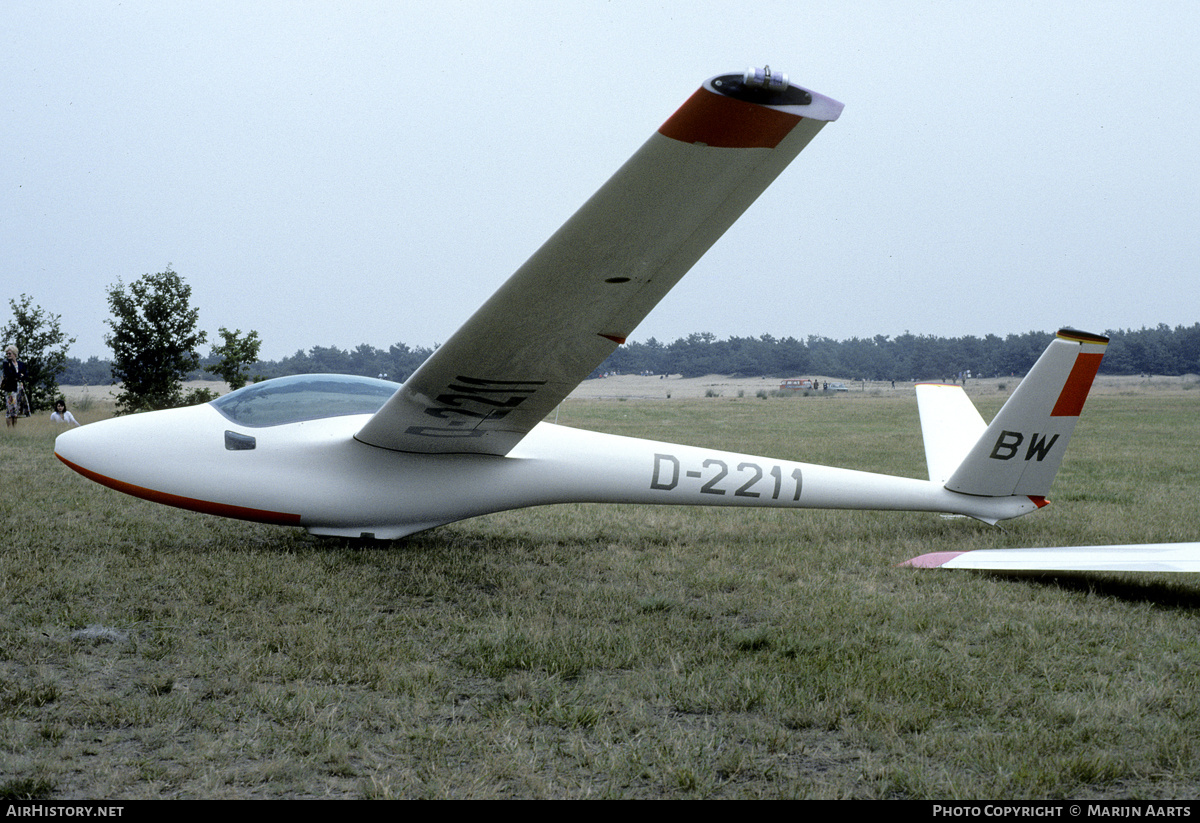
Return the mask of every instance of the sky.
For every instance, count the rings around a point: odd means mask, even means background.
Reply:
[[[1088,331],[1200,323],[1200,158],[1200,4],[1190,0],[1127,2],[700,2],[453,2],[186,2],[7,0],[0,7],[0,261],[9,299],[24,294],[60,318],[75,357],[107,356],[108,289],[170,266],[185,279],[211,342],[219,327],[258,330],[267,360],[318,346],[430,346],[442,342],[616,170],[707,77],[765,64],[846,105],[840,120],[829,125],[634,332],[630,339],[670,341],[696,331],[728,336],[1001,335],[1068,326]]]

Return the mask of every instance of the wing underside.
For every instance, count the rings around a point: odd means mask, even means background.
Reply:
[[[385,448],[410,452],[506,454],[629,335],[651,309],[762,192],[825,124],[840,115],[842,104],[795,86],[771,92],[744,86],[738,74],[709,79],[618,172],[457,331],[412,376],[356,436],[360,441]]]

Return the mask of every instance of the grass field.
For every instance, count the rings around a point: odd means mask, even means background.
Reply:
[[[54,432],[43,414],[0,436],[6,490],[0,505],[6,539],[0,564],[0,796],[55,798],[543,797],[1192,798],[1200,791],[1200,580],[1190,575],[1005,576],[896,567],[914,554],[951,549],[1200,539],[1200,391],[1129,392],[1089,400],[1047,508],[1001,529],[925,514],[590,506],[561,506],[499,514],[434,530],[391,545],[313,539],[300,531],[211,518],[122,496],[72,474],[51,455]],[[919,477],[925,469],[913,397],[864,394],[857,397],[777,399],[571,400],[560,409],[560,422],[585,428]],[[988,419],[1003,397],[976,399]],[[98,403],[78,416],[87,422],[105,413]]]

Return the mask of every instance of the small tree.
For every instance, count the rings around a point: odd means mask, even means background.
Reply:
[[[196,349],[206,341],[206,333],[197,330],[198,310],[190,306],[191,288],[168,266],[165,272],[145,275],[127,287],[119,281],[108,289],[108,300],[113,316],[107,322],[113,332],[104,339],[113,351],[112,372],[113,382],[122,384],[122,389],[117,398],[117,414],[124,414],[186,405],[181,385],[188,373],[197,370],[201,362]]]
[[[50,408],[58,394],[57,378],[65,370],[68,347],[76,340],[66,338],[60,327],[60,316],[47,313],[39,306],[34,305],[30,296],[23,294],[19,300],[9,299],[13,316],[0,333],[3,337],[3,345],[13,344],[18,347],[20,361],[26,364],[28,376],[26,391],[31,410]]]
[[[249,367],[257,361],[261,344],[258,333],[252,330],[243,337],[240,328],[231,332],[226,327],[220,327],[219,333],[223,340],[222,344],[212,346],[211,356],[219,357],[220,361],[216,364],[205,367],[205,371],[221,377],[229,386],[231,390],[237,390],[245,386],[249,380]]]

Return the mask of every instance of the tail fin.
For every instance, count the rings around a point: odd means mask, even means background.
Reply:
[[[947,489],[965,494],[994,497],[1020,495],[1037,499],[1045,497],[1060,466],[1068,443],[1104,354],[1108,341],[1105,337],[1063,328],[1052,342],[944,484]],[[964,393],[962,400],[969,404]]]

